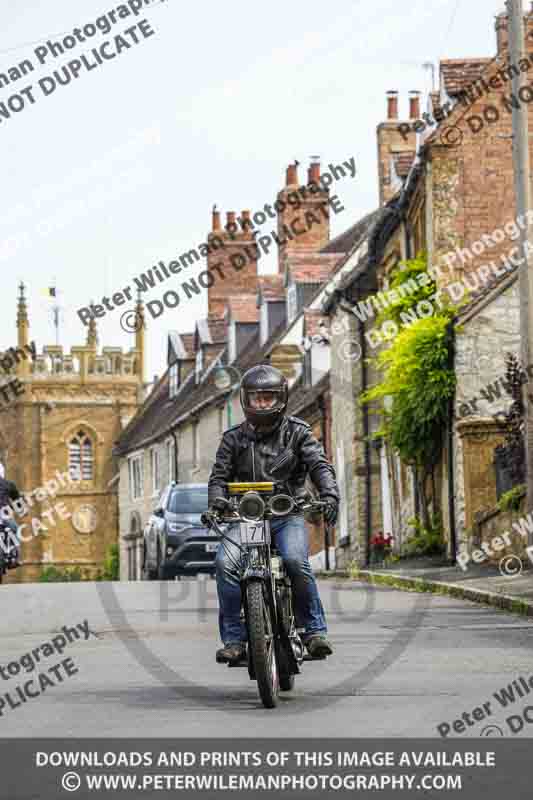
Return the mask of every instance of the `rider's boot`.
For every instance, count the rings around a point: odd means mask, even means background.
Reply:
[[[246,644],[239,642],[227,643],[223,648],[222,648],[217,651],[216,658],[217,663],[237,663],[246,657]]]
[[[333,653],[332,645],[324,634],[311,634],[304,639],[304,643],[311,657],[316,658],[321,658]]]

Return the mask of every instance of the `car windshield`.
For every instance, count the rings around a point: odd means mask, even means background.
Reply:
[[[168,509],[171,513],[180,514],[200,514],[208,509],[208,491],[206,486],[194,488],[177,488],[172,492],[169,500]]]

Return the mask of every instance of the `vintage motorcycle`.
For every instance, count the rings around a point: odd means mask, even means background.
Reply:
[[[13,543],[13,535],[9,528],[0,521],[0,583],[2,583],[3,576],[6,574],[9,569],[17,568],[18,564],[18,551],[16,547]]]
[[[299,500],[278,491],[275,483],[266,482],[226,483],[231,506],[227,513],[207,512],[203,515],[204,523],[211,526],[220,538],[221,546],[226,546],[225,539],[239,549],[241,557],[238,566],[240,576],[242,601],[241,618],[248,635],[247,660],[233,666],[247,667],[250,679],[257,681],[260,698],[266,708],[273,708],[278,704],[279,691],[289,691],[294,687],[295,675],[300,674],[302,661],[324,660],[325,656],[316,659],[304,653],[304,646],[296,627],[293,610],[291,584],[271,535],[270,520],[298,512],[316,513],[323,510],[325,503],[304,498]],[[239,526],[240,543],[227,536],[220,528],[221,523]]]

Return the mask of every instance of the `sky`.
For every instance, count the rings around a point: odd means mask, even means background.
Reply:
[[[422,65],[443,58],[494,56],[496,48],[493,17],[503,9],[503,0],[415,0],[405,5],[393,0],[347,0],[257,3],[153,0],[137,14],[118,19],[109,33],[100,33],[55,58],[47,51],[41,65],[34,51],[117,9],[122,3],[100,0],[16,1],[3,7],[0,37],[0,74],[29,58],[36,69],[0,88],[0,106],[29,85],[22,110],[0,118],[2,192],[0,199],[0,268],[1,280],[0,351],[16,344],[16,299],[18,282],[26,283],[31,337],[39,348],[56,342],[50,303],[42,290],[56,284],[61,308],[60,342],[66,350],[85,342],[86,330],[75,311],[133,284],[133,278],[161,260],[168,262],[203,241],[210,229],[213,203],[222,211],[263,208],[283,186],[286,166],[297,158],[302,182],[310,156],[319,155],[323,166],[355,158],[357,175],[334,184],[345,210],[332,218],[331,236],[336,236],[378,205],[376,127],[386,117],[386,91],[400,91],[400,116],[407,116],[409,89],[430,90],[432,73]],[[206,292],[147,322],[147,379],[165,371],[167,331],[189,332],[207,310]],[[131,46],[90,71],[82,68],[77,78],[46,96],[38,81],[110,39],[106,53],[116,52],[113,38],[121,33]],[[100,346],[133,348],[134,336],[122,330],[119,316],[134,303],[108,313],[98,323]],[[148,302],[181,282],[178,275],[143,296]],[[261,259],[260,272],[275,271],[275,259]],[[205,268],[204,264],[187,269],[187,278]],[[135,35],[122,33],[135,24]]]

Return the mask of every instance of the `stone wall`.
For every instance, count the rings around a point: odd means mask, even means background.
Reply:
[[[526,552],[526,545],[525,538],[518,532],[514,526],[520,527],[518,522],[526,510],[526,499],[524,494],[517,510],[509,511],[500,511],[495,505],[482,513],[477,514],[465,543],[466,549],[471,553],[485,544],[484,552],[492,564],[499,564],[502,558],[508,555],[516,555],[521,558],[524,563],[529,563],[529,558]],[[507,533],[506,539],[496,540],[496,548],[494,541],[495,537],[501,537]]]
[[[505,375],[505,356],[507,352],[519,354],[519,287],[516,281],[462,321],[456,333],[455,352],[455,367],[457,382],[455,405],[454,450],[456,521],[458,545],[464,541],[465,531],[471,526],[476,512],[490,508],[496,501],[495,471],[492,464],[494,447],[503,440],[504,428],[492,418],[493,413],[506,411],[512,401],[500,381]]]

